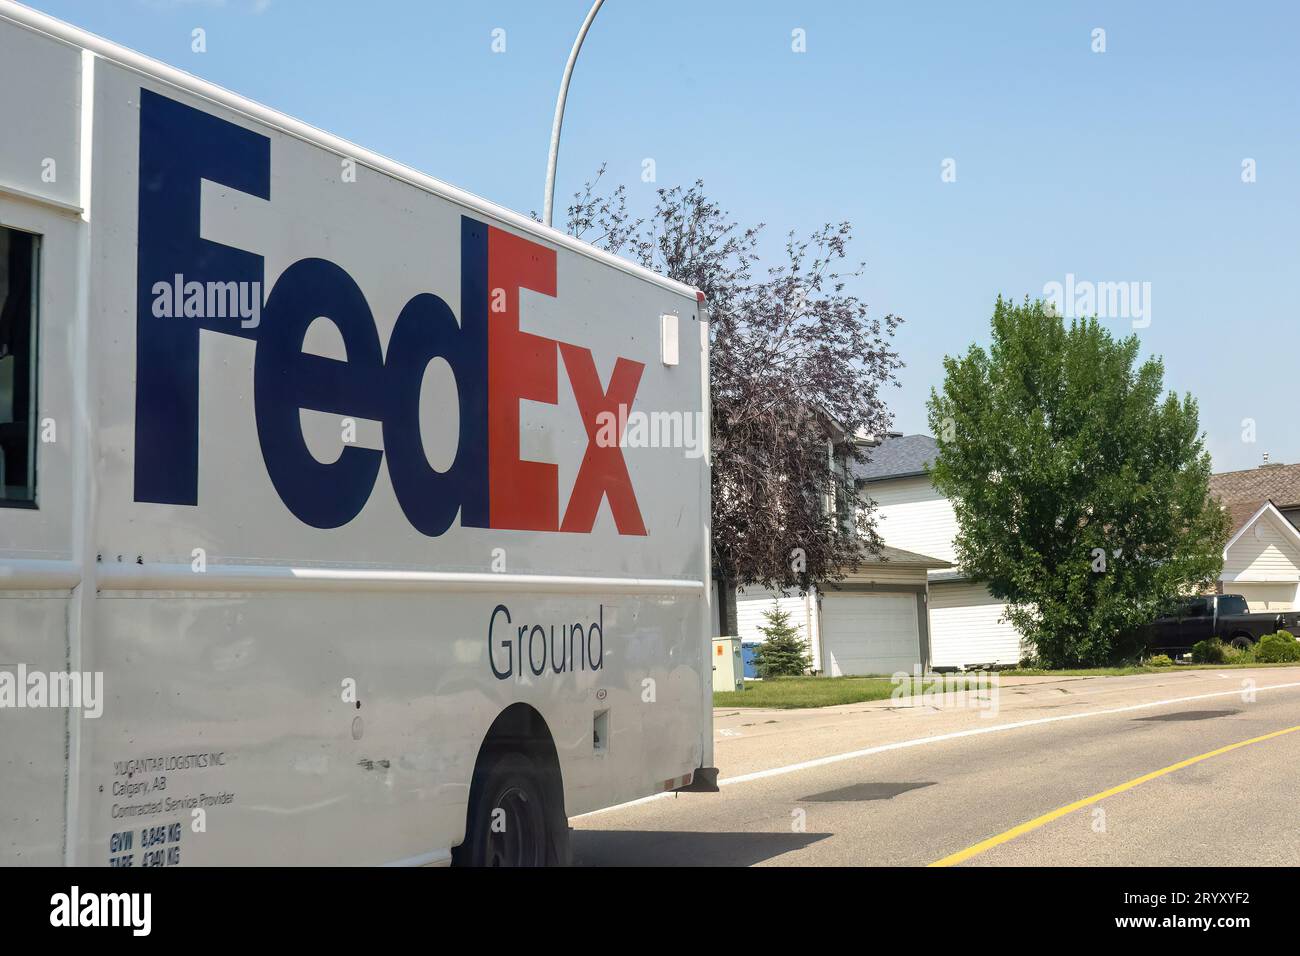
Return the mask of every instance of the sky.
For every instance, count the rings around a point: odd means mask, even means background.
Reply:
[[[852,258],[868,265],[851,287],[878,315],[899,314],[900,388],[887,392],[898,431],[926,431],[925,401],[943,379],[942,358],[986,341],[995,296],[1056,296],[1066,314],[1099,312],[1112,333],[1139,335],[1143,354],[1163,357],[1167,388],[1194,394],[1217,472],[1300,460],[1300,418],[1294,410],[1300,342],[1297,320],[1300,188],[1300,58],[1295,52],[1300,6],[1286,3],[1170,2],[881,3],[856,0],[607,0],[588,35],[570,88],[559,167],[556,207],[606,162],[608,182],[628,184],[633,211],[648,209],[655,188],[699,180],[738,222],[767,224],[764,251],[774,263],[784,235],[847,219],[855,228]],[[550,128],[561,72],[589,0],[33,0],[32,6],[526,214],[541,207]],[[206,52],[192,51],[193,29],[205,31]],[[655,183],[641,181],[646,159],[654,160]]]

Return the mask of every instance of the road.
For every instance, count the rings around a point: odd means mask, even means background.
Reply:
[[[720,794],[670,794],[574,819],[574,858],[577,865],[930,865],[1300,865],[1300,667],[1193,671],[1111,678],[1007,678],[998,689],[996,714],[957,700],[936,706],[903,706],[891,700],[806,711],[716,710],[714,755],[723,781]]]

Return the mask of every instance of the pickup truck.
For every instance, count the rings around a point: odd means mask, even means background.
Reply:
[[[1254,644],[1261,636],[1283,628],[1291,630],[1299,626],[1300,614],[1287,612],[1250,612],[1245,598],[1239,594],[1197,596],[1180,600],[1168,614],[1156,619],[1148,628],[1148,650],[1163,652],[1185,652],[1198,642],[1217,636],[1225,642],[1242,649]]]

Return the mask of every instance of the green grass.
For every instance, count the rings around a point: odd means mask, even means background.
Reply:
[[[786,677],[757,681],[746,681],[744,691],[713,693],[713,705],[718,708],[739,707],[782,709],[803,709],[890,699],[896,686],[889,677],[877,677]],[[1000,676],[1098,677],[1149,674],[1167,674],[1187,670],[1217,670],[1243,668],[1296,667],[1296,663],[1282,664],[1235,663],[1231,664],[1194,664],[1157,667],[1142,665],[1058,670],[1020,669],[1001,671]],[[949,675],[950,680],[963,675]]]
[[[714,707],[746,707],[788,709],[811,708],[889,699],[897,686],[887,677],[783,677],[757,681],[746,681],[744,691],[714,693]],[[926,687],[932,686],[933,682],[927,682]]]
[[[1294,663],[1286,664],[1270,664],[1251,662],[1216,664],[1176,664],[1172,666],[1133,665],[1112,667],[1048,670],[1044,669],[1018,668],[1000,671],[1001,676],[1059,676],[1063,677],[1126,676],[1144,674],[1172,673],[1189,670],[1215,670],[1245,668],[1261,668],[1285,666],[1300,666]]]

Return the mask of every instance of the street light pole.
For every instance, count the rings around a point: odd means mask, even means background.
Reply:
[[[548,226],[552,225],[555,182],[560,138],[566,99],[571,76],[580,50],[589,29],[604,0],[595,0],[580,29],[566,64],[560,88],[556,106],[551,137],[545,188],[543,221]]]

